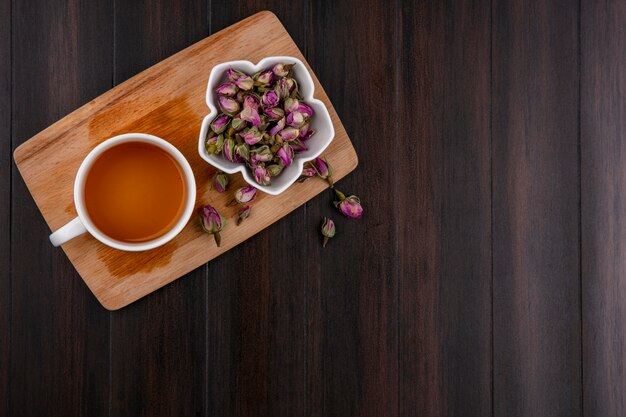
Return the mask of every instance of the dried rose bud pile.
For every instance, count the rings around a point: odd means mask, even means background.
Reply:
[[[245,163],[252,170],[256,183],[266,186],[271,184],[271,178],[279,175],[284,168],[290,166],[297,153],[307,150],[306,141],[316,133],[310,126],[310,121],[314,114],[313,109],[302,101],[297,82],[292,76],[293,64],[277,64],[273,68],[260,71],[252,76],[232,68],[225,72],[229,81],[221,85],[215,90],[221,112],[211,123],[205,144],[208,154],[222,154],[227,160],[237,163]]]

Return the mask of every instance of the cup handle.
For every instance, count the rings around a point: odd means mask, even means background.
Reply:
[[[53,246],[57,247],[78,236],[87,232],[87,230],[82,222],[79,217],[77,217],[72,220],[54,232],[49,236],[51,242]]]

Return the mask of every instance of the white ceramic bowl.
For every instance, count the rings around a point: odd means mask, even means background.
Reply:
[[[255,65],[248,61],[230,61],[216,65],[210,72],[206,94],[206,102],[211,112],[203,120],[201,127],[198,144],[198,151],[201,157],[216,168],[230,174],[240,172],[247,183],[268,194],[277,195],[283,192],[299,178],[302,172],[304,164],[320,156],[334,138],[334,128],[327,108],[321,101],[314,98],[314,86],[313,81],[304,64],[296,58],[287,56],[266,57]],[[296,63],[293,69],[293,73],[305,102],[311,106],[315,112],[311,120],[310,127],[317,131],[306,143],[309,149],[296,155],[292,164],[284,169],[278,176],[272,178],[271,185],[267,186],[260,185],[256,182],[250,169],[243,163],[234,163],[229,161],[221,154],[217,155],[209,154],[205,148],[205,139],[211,122],[220,113],[216,104],[217,96],[214,91],[219,85],[227,81],[225,71],[229,68],[234,68],[251,75],[262,69],[273,67],[276,63]]]

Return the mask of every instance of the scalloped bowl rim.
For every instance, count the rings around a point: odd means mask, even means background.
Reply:
[[[278,195],[287,189],[301,176],[305,163],[311,161],[320,156],[335,137],[334,127],[327,108],[323,102],[314,97],[315,89],[313,80],[305,65],[299,59],[289,56],[273,56],[263,58],[256,65],[246,60],[240,60],[230,61],[218,64],[212,68],[208,78],[206,94],[206,103],[211,112],[203,119],[201,127],[198,144],[198,150],[200,157],[216,168],[229,174],[240,172],[247,183],[262,191],[271,195]],[[213,102],[214,98],[213,91],[220,79],[223,79],[225,70],[232,67],[243,71],[252,74],[266,67],[272,66],[279,62],[289,62],[293,61],[297,64],[293,71],[299,70],[295,76],[299,86],[305,102],[315,108],[315,114],[312,122],[317,126],[324,124],[327,135],[320,135],[319,129],[313,137],[307,141],[307,145],[314,141],[318,145],[316,150],[310,152],[305,156],[301,154],[296,155],[291,165],[275,179],[282,179],[281,183],[264,186],[256,183],[249,168],[243,163],[233,163],[227,160],[221,155],[209,155],[205,148],[205,138],[211,122],[219,113],[217,107]]]

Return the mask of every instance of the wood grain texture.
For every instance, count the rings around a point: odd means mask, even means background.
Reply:
[[[216,415],[557,416],[622,417],[626,410],[623,237],[624,121],[624,53],[626,12],[623,2],[480,0],[406,2],[279,0],[178,0],[162,2],[0,0],[0,416],[45,415]],[[339,189],[362,196],[366,218],[357,222],[339,216],[322,181],[312,183],[321,194],[216,259],[122,310],[109,313],[100,307],[62,252],[48,246],[48,228],[10,159],[12,149],[68,112],[165,57],[264,8],[275,11],[333,100],[361,158],[360,168],[337,184]],[[160,107],[155,113],[132,105],[109,108],[109,120],[135,109],[138,129],[160,118],[175,124],[181,115],[167,107],[176,97],[147,97]],[[338,232],[324,250],[318,232],[323,215],[336,219]],[[199,118],[207,111],[202,100],[182,103]],[[59,208],[56,227],[73,215],[68,200]],[[180,128],[195,143],[195,125]],[[100,96],[86,111],[108,106]],[[203,235],[203,253],[214,245]],[[84,137],[65,146],[73,151]],[[68,161],[40,173],[43,177]]]
[[[202,266],[170,285],[124,310],[112,313],[110,330],[111,336],[110,354],[111,370],[110,388],[111,392],[110,415],[157,416],[205,416],[205,379],[206,371],[205,340],[206,266]],[[115,83],[122,82],[128,77],[162,60],[206,36],[207,7],[204,2],[175,1],[157,4],[147,1],[115,2]]]
[[[11,301],[10,390],[7,407],[7,415],[62,415],[70,413],[79,416],[108,416],[108,313],[99,306],[64,255],[52,248],[46,238],[49,230],[35,206],[17,171],[13,169],[11,205],[12,210],[11,241],[12,266]],[[12,137],[13,147],[83,103],[110,88],[110,74],[111,38],[105,35],[111,33],[111,9],[107,3],[71,0],[51,2],[47,1],[14,2],[12,10],[12,72],[13,98]],[[43,175],[51,175],[50,170],[44,170]]]
[[[624,191],[626,180],[626,149],[624,142],[626,131],[626,106],[624,99],[626,92],[626,3],[618,1],[601,2],[581,2],[581,181],[582,285],[583,415],[587,417],[614,417],[626,415],[626,228],[623,220],[626,210],[626,198]]]
[[[228,218],[235,216],[236,208],[228,205],[231,196],[209,192],[209,188],[202,186],[202,179],[211,177],[215,169],[202,160],[197,152],[197,137],[200,121],[207,111],[204,99],[206,80],[209,69],[218,62],[244,58],[254,61],[273,55],[291,55],[304,59],[274,14],[260,13],[192,46],[165,60],[99,97],[40,133],[16,150],[14,157],[22,175],[51,229],[57,229],[76,215],[72,200],[73,179],[82,159],[95,145],[112,136],[126,132],[143,132],[166,138],[186,156],[197,179],[198,205],[209,202]],[[227,251],[301,205],[324,189],[324,181],[311,181],[305,184],[297,184],[280,196],[260,195],[255,202],[256,222],[245,222],[237,228],[232,221],[224,228],[221,248],[207,244],[208,238],[194,220],[171,242],[154,250],[137,253],[122,252],[102,245],[87,234],[74,239],[62,247],[93,293],[106,308],[117,309],[134,301]],[[337,115],[314,74],[315,96],[326,104],[335,128],[335,137],[327,152],[336,156],[335,177],[341,178],[354,169],[357,163],[356,154]],[[231,187],[236,188],[244,183],[240,177],[234,175]],[[55,169],[55,176],[45,175],[45,163]],[[264,30],[265,38],[258,37],[259,30]],[[236,38],[238,48],[231,47]]]
[[[398,206],[393,184],[400,179],[395,165],[387,162],[397,158],[397,147],[391,144],[399,134],[397,108],[395,70],[397,49],[396,22],[398,9],[394,3],[367,1],[355,5],[345,2],[323,1],[312,2],[310,22],[305,23],[309,28],[308,57],[340,113],[348,117],[346,127],[358,150],[360,163],[372,168],[366,172],[357,170],[343,181],[337,181],[336,187],[343,192],[360,196],[364,204],[364,218],[359,220],[345,218],[332,206],[333,194],[330,190],[320,195],[316,204],[309,204],[307,223],[302,228],[311,232],[302,234],[308,243],[307,260],[308,361],[307,392],[307,415],[360,416],[393,415],[398,414],[397,324],[397,270],[394,218]],[[337,234],[325,248],[321,248],[320,237],[311,231],[319,230],[324,216],[329,216],[336,222]],[[329,153],[332,164],[339,165],[341,160]],[[390,137],[382,146],[381,135]]]
[[[305,402],[305,336],[306,310],[305,288],[307,271],[303,266],[304,259],[298,255],[309,251],[302,237],[302,228],[307,218],[307,209],[301,209],[293,212],[230,251],[228,256],[218,257],[209,264],[209,311],[207,317],[208,335],[209,367],[207,379],[210,383],[207,393],[208,415],[264,416],[303,416]],[[213,3],[210,24],[211,31],[215,32],[243,18],[266,8],[275,12],[306,58],[306,26],[301,24],[307,17],[308,2],[259,1],[223,1]],[[260,209],[253,203],[251,216],[247,221],[255,221]]]
[[[578,3],[574,1],[534,2],[493,0],[493,51],[493,284],[494,416],[581,416],[579,262],[578,68]]]
[[[439,2],[428,1],[402,8],[400,77],[401,105],[400,120],[413,122],[411,128],[401,130],[397,153],[401,180],[396,181],[395,197],[398,201],[399,278],[399,393],[400,415],[413,415],[415,409],[428,416],[487,416],[492,414],[491,379],[491,286],[490,93],[490,1]]]
[[[8,64],[0,66],[0,116],[0,158],[0,416],[7,416],[7,411],[10,382],[9,377],[10,350],[11,286],[11,268],[10,264],[11,246],[11,222],[10,218],[11,182],[11,88],[11,0],[0,0],[0,62]]]

